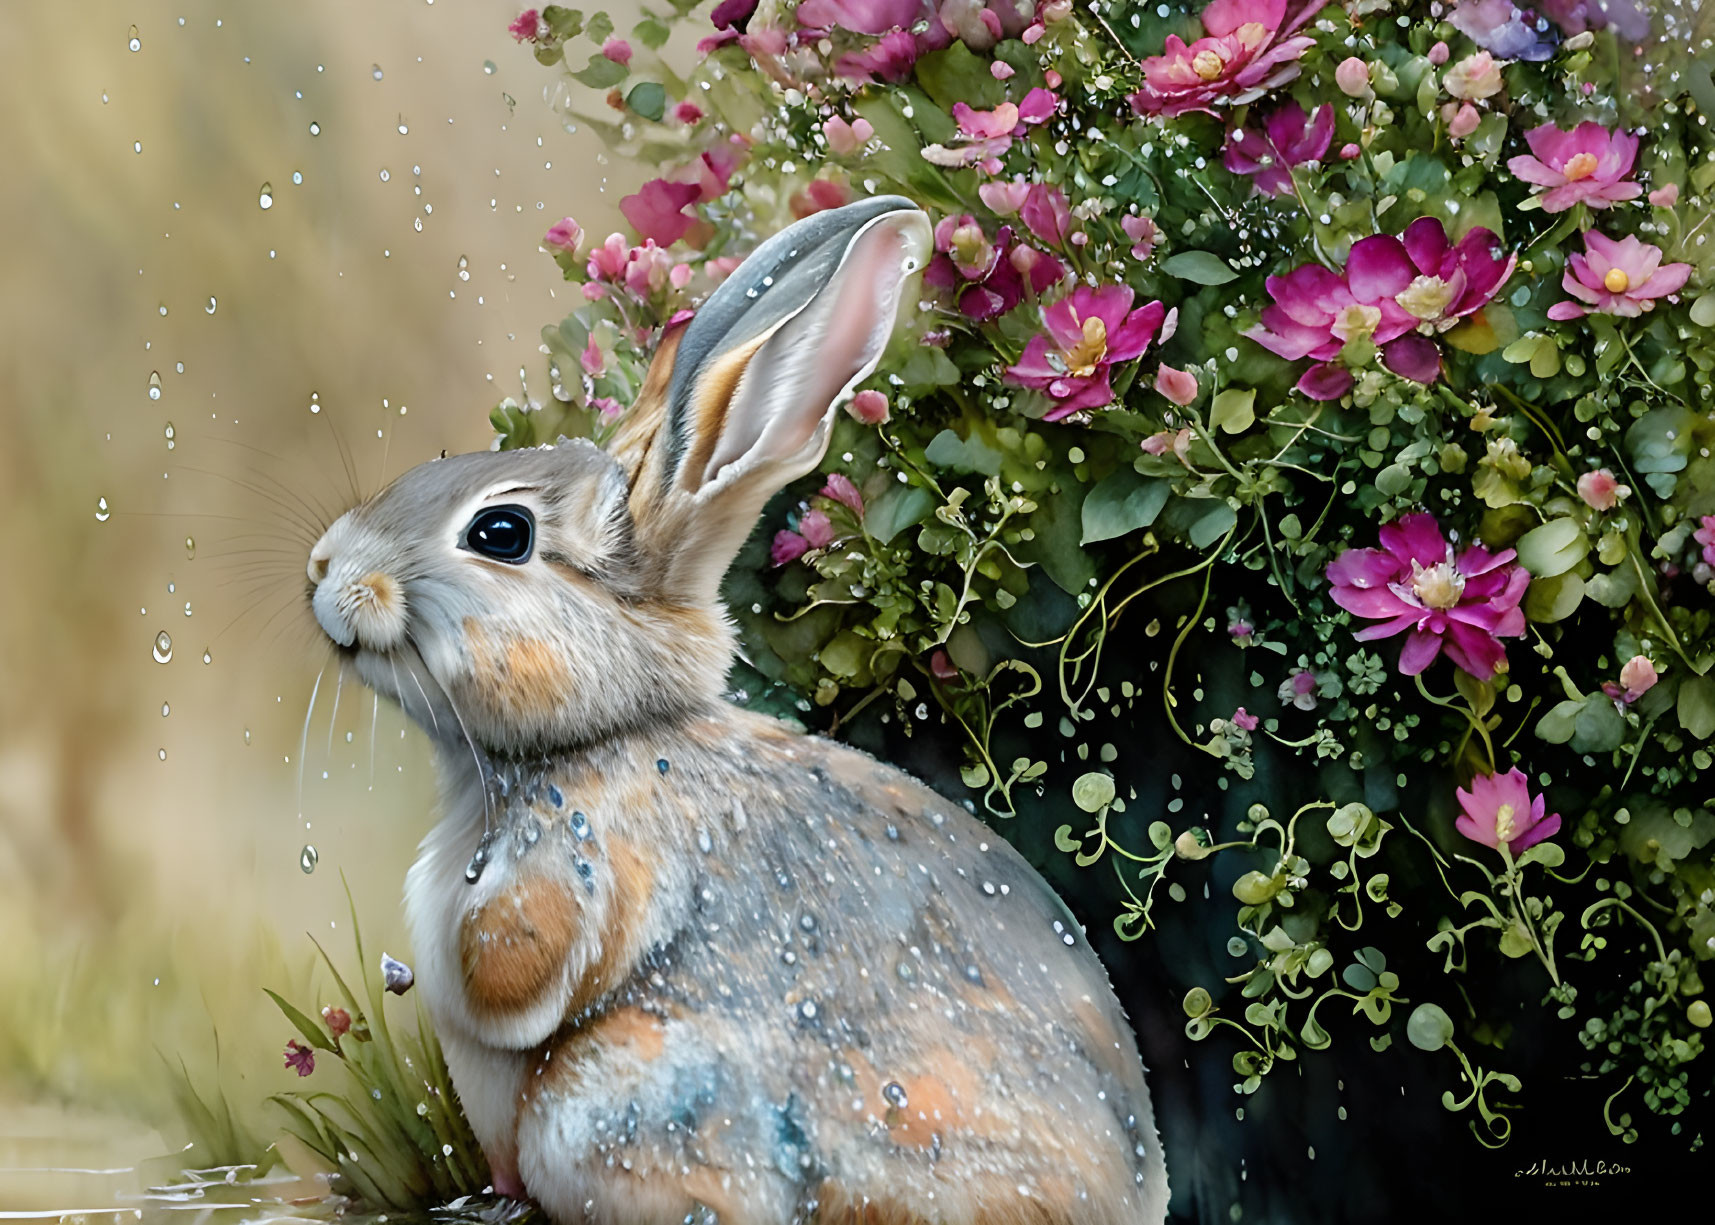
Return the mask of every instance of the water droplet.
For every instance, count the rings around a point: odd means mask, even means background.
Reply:
[[[187,559],[194,559],[195,555],[195,542],[193,537],[187,536],[185,539],[185,546]]]
[[[205,310],[210,315],[216,313],[217,303],[216,297],[210,294]]]
[[[550,783],[547,789],[548,799],[555,809],[563,808],[564,798],[563,794],[556,784]]]
[[[162,381],[158,371],[152,371],[148,378],[148,398],[152,401],[159,401],[162,396]]]
[[[580,841],[587,841],[591,836],[591,827],[585,814],[575,810],[570,817],[570,827],[575,837]]]
[[[105,522],[110,518],[111,513],[107,499],[103,496],[98,498],[97,510],[95,516],[98,522]]]
[[[264,182],[261,186],[259,193],[259,207],[264,211],[270,209],[273,204],[273,190],[270,182]]]
[[[249,746],[252,742],[252,734],[250,728],[245,728],[243,731],[243,740],[246,746]]]
[[[485,60],[483,63],[484,74],[493,75],[497,70],[495,63],[491,60]]]
[[[670,764],[667,759],[663,758],[657,761],[656,765],[660,774],[664,775],[668,773],[670,769]]]
[[[164,747],[158,750],[158,756],[159,760],[164,761],[167,759],[167,752]]]
[[[372,66],[372,78],[377,81],[383,80],[384,75],[383,70],[377,63]]]
[[[311,396],[310,411],[313,414],[319,414],[321,407],[319,403],[319,392],[312,392]]]
[[[185,604],[185,616],[189,618],[192,614],[191,604],[188,600]]]
[[[173,423],[169,421],[165,424],[164,433],[168,450],[175,449],[175,444],[176,432]]]
[[[385,183],[390,181],[390,171],[386,168],[382,168],[379,172],[379,180]]]
[[[164,317],[168,315],[168,308],[165,303],[161,303],[158,308],[158,312],[160,316]]]
[[[401,114],[398,120],[397,130],[401,135],[408,134],[408,125]]]
[[[172,658],[172,640],[167,631],[161,630],[154,639],[153,656],[156,662],[163,664],[170,662]]]
[[[164,701],[162,705],[161,712],[163,718],[170,716],[170,704]]]
[[[907,1095],[902,1085],[897,1082],[888,1082],[882,1089],[882,1094],[885,1100],[893,1107],[897,1109],[903,1109],[907,1106],[908,1100]]]
[[[141,48],[141,42],[139,34],[139,30],[137,26],[133,25],[129,27],[128,36],[128,47],[131,52],[139,52]]]
[[[312,121],[309,126],[309,134],[313,137],[319,136],[321,132],[320,122]]]
[[[461,281],[467,281],[470,279],[468,269],[468,260],[466,256],[460,255],[457,266],[458,270],[458,276]]]
[[[202,657],[202,662],[206,665],[212,664],[212,657],[211,652],[206,649]],[[187,617],[189,614],[189,606],[187,603]]]
[[[301,869],[306,875],[314,872],[319,860],[319,855],[313,844],[305,844],[302,849],[299,862]]]

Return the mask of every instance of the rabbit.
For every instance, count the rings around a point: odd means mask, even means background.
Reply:
[[[633,407],[605,451],[586,440],[428,461],[336,520],[309,554],[310,606],[345,662],[422,726],[435,745],[443,812],[408,875],[405,900],[418,980],[461,1101],[502,1195],[531,1198],[562,1225],[830,1225],[1132,1225],[1165,1220],[1168,1176],[1135,1039],[1098,960],[1064,904],[1020,855],[967,811],[871,756],[726,703],[722,686],[736,647],[718,585],[770,496],[820,462],[838,406],[878,364],[913,276],[933,253],[928,217],[901,197],[875,197],[805,218],[763,243],[686,324],[667,332]]]

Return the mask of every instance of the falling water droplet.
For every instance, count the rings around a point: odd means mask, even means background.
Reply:
[[[401,135],[408,134],[408,125],[401,113],[399,117],[397,129]]]
[[[176,431],[173,423],[169,421],[165,424],[164,431],[164,437],[166,440],[167,449],[171,450],[175,448]]]
[[[206,665],[212,664],[212,657],[211,652],[206,649],[202,657],[202,662]],[[187,604],[187,616],[189,614]]]
[[[311,392],[310,412],[313,414],[319,414],[321,410],[319,402],[319,392]]]
[[[246,746],[249,746],[252,742],[252,734],[250,728],[245,728],[243,731],[243,739]]]
[[[215,313],[217,308],[217,301],[214,295],[210,295],[205,309],[206,313],[211,315]]]
[[[192,614],[191,604],[188,600],[185,604],[185,616],[189,618]]]
[[[165,303],[161,303],[158,308],[159,315],[163,317],[168,316],[168,308]]]
[[[299,862],[301,869],[306,875],[314,872],[319,860],[319,855],[313,844],[305,844],[302,849]]]
[[[187,536],[185,539],[185,546],[187,559],[194,559],[196,546],[193,537]]]
[[[372,66],[372,78],[377,81],[383,80],[384,75],[383,70],[377,63]]]
[[[152,401],[159,401],[162,396],[162,381],[158,371],[151,371],[148,380],[148,398]]]
[[[140,32],[137,26],[133,25],[129,27],[128,36],[128,47],[131,52],[139,52],[141,48]]]
[[[259,207],[264,211],[270,209],[273,204],[273,190],[270,182],[263,182],[259,192]]]
[[[156,662],[163,664],[171,662],[173,651],[171,638],[167,631],[161,630],[154,639],[153,656]]]
[[[312,121],[309,126],[309,134],[313,137],[319,136],[321,132],[320,122]]]
[[[105,522],[110,518],[111,512],[106,498],[103,496],[98,498],[97,510],[95,516],[98,522]]]
[[[461,254],[458,260],[458,276],[461,281],[469,281],[468,261],[467,257]]]
[[[168,717],[170,713],[170,707],[169,703],[164,701],[162,705],[161,712],[163,718]]]
[[[167,759],[167,750],[163,747],[158,750],[158,756],[159,760],[164,761]]]

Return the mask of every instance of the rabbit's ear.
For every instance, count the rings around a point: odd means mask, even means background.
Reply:
[[[668,599],[712,601],[727,567],[773,492],[816,467],[827,447],[836,408],[853,386],[873,371],[891,335],[906,284],[933,252],[927,216],[903,197],[878,197],[807,217],[766,241],[715,291],[688,325],[667,336],[627,421],[614,440],[614,451],[632,473],[631,512],[652,585]]]

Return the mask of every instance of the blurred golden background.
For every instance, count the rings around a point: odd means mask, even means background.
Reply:
[[[170,1088],[180,1061],[205,1097],[219,1089],[264,1137],[283,1119],[263,1098],[296,1082],[280,1058],[289,1030],[261,987],[315,999],[310,932],[338,959],[352,957],[342,875],[349,881],[370,948],[402,952],[401,877],[431,819],[434,786],[420,736],[327,670],[305,733],[310,694],[328,658],[302,605],[303,555],[316,532],[354,496],[438,452],[487,446],[486,410],[503,396],[547,396],[537,332],[576,305],[538,238],[568,212],[599,237],[618,222],[616,198],[641,175],[609,174],[597,140],[562,127],[543,97],[554,78],[505,32],[518,7],[506,0],[302,0],[298,4],[14,0],[0,7],[0,231],[6,235],[0,401],[6,427],[0,463],[0,1113],[0,1214],[103,1205],[135,1189],[134,1163],[177,1150]],[[610,5],[624,29],[634,4]]]

